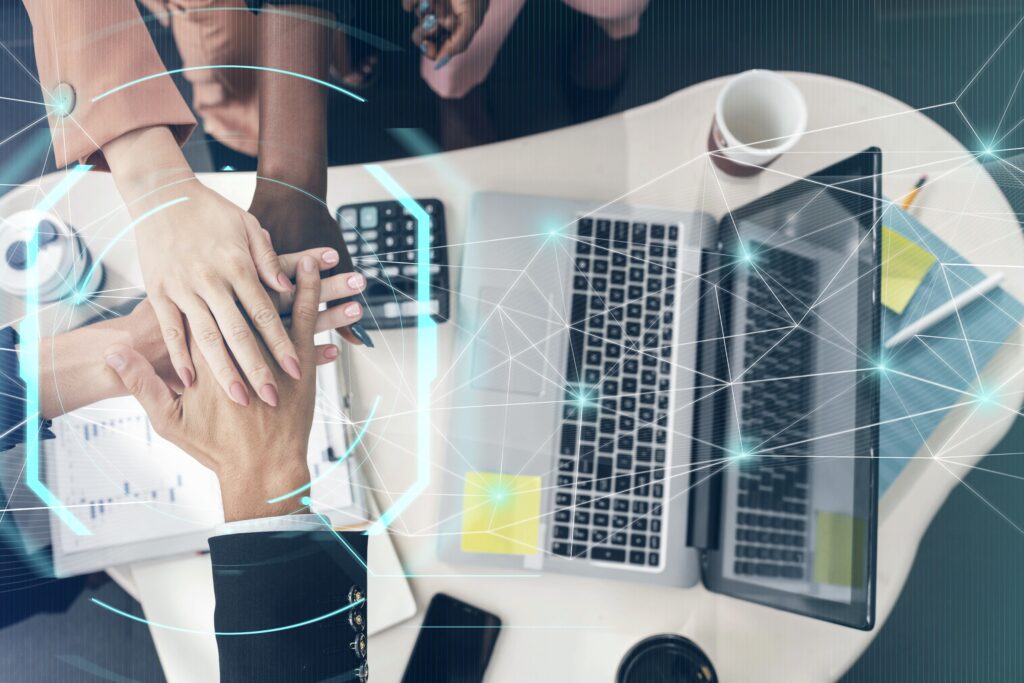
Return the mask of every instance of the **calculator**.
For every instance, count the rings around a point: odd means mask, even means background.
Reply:
[[[416,326],[418,313],[417,290],[418,267],[417,262],[417,221],[398,201],[391,200],[340,206],[336,215],[347,248],[356,269],[367,278],[367,287],[360,299],[365,309],[362,321],[367,328],[388,329]],[[429,273],[430,287],[429,312],[435,323],[448,320],[450,303],[447,246],[443,203],[436,199],[415,199],[430,217]]]

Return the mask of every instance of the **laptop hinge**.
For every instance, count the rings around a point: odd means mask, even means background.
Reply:
[[[701,271],[704,275],[702,279],[698,328],[697,366],[693,423],[694,438],[692,443],[687,545],[700,549],[713,550],[718,549],[721,509],[722,468],[720,464],[723,452],[714,446],[723,442],[724,420],[716,419],[727,405],[723,399],[726,395],[713,378],[728,376],[724,366],[727,352],[725,328],[729,323],[729,297],[719,297],[723,269],[720,266],[721,246],[715,238],[710,249],[703,249]]]

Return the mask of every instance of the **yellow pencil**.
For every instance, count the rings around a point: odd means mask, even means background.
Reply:
[[[904,198],[901,204],[901,209],[905,211],[911,206],[914,200],[915,200],[921,189],[927,180],[927,175],[922,175],[913,188]]]

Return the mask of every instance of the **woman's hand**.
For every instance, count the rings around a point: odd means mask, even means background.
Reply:
[[[408,12],[414,12],[419,20],[412,34],[412,42],[418,46],[425,56],[437,62],[435,68],[440,68],[453,56],[466,50],[480,27],[489,5],[489,0],[402,0],[403,8]]]
[[[220,386],[237,404],[248,405],[249,395],[238,369],[263,400],[274,405],[277,399],[276,379],[257,342],[261,339],[279,366],[294,379],[300,379],[299,362],[294,347],[263,284],[280,294],[291,291],[291,283],[281,270],[276,252],[256,219],[195,180],[168,128],[160,127],[133,131],[105,145],[103,150],[119,188],[137,224],[135,232],[143,278],[173,366],[185,387],[190,386],[196,373],[185,332],[187,320],[194,342]]]
[[[322,202],[294,189],[268,179],[259,179],[249,211],[270,234],[275,249],[280,252],[298,252],[319,245],[333,248],[340,257],[330,272],[353,274],[354,267],[338,224]],[[330,327],[321,327],[318,323],[318,331],[333,328],[350,343],[361,344],[347,327],[362,317],[361,306],[357,318],[352,318],[345,313],[354,302],[329,308],[320,314],[322,318],[337,323]],[[350,295],[338,295],[324,301],[336,301]]]
[[[301,369],[301,379],[297,380],[275,369],[283,410],[273,410],[259,403],[247,408],[222,400],[214,372],[200,353],[195,357],[197,373],[194,383],[179,396],[172,391],[143,356],[127,345],[115,345],[105,351],[106,364],[116,372],[128,390],[143,405],[157,433],[183,449],[219,477],[226,521],[285,514],[300,507],[294,498],[270,505],[268,500],[293,490],[309,482],[306,454],[315,403],[316,355],[313,339],[322,287],[314,260],[306,254],[299,262],[296,296],[292,312],[290,335]]]

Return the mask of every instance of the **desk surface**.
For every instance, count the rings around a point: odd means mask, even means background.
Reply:
[[[896,603],[924,530],[962,474],[1009,429],[1024,388],[1024,350],[1019,329],[983,373],[1001,387],[1002,409],[981,416],[962,410],[952,412],[928,441],[931,451],[962,463],[957,469],[926,456],[913,460],[881,502],[876,629],[866,634],[709,593],[701,587],[682,590],[553,575],[536,578],[465,578],[466,567],[451,567],[436,559],[439,495],[451,385],[446,379],[457,320],[439,327],[441,378],[434,388],[432,484],[392,526],[399,552],[413,580],[420,607],[441,590],[501,615],[505,625],[489,669],[489,681],[524,680],[531,675],[559,681],[610,680],[623,654],[641,638],[664,631],[685,634],[706,649],[723,681],[836,679],[868,645]],[[487,146],[382,164],[413,196],[441,198],[446,207],[452,263],[459,263],[471,193],[486,190],[609,200],[685,209],[699,206],[716,215],[873,144],[883,148],[884,193],[899,197],[925,171],[934,180],[915,207],[921,221],[984,271],[999,263],[1024,263],[1024,237],[1001,191],[969,152],[928,117],[883,94],[842,80],[817,75],[791,74],[809,104],[809,131],[795,148],[764,173],[747,180],[715,174],[703,151],[716,97],[724,78],[699,84],[647,106],[571,128]],[[378,333],[378,349],[356,351],[357,407],[365,411],[380,394],[379,416],[367,437],[377,498],[384,507],[414,482],[415,438],[415,336],[411,332]],[[91,242],[111,238],[128,221],[108,176],[90,173],[61,207]],[[409,621],[371,639],[371,663],[375,681],[398,681],[417,634],[418,620]],[[327,201],[332,206],[388,196],[363,167],[331,168]],[[107,258],[113,287],[140,280],[130,240],[112,247]],[[203,180],[245,206],[254,186],[252,174],[217,174]],[[10,194],[0,202],[3,213],[30,205],[31,189]],[[1005,288],[1024,300],[1024,269],[1007,269]]]

